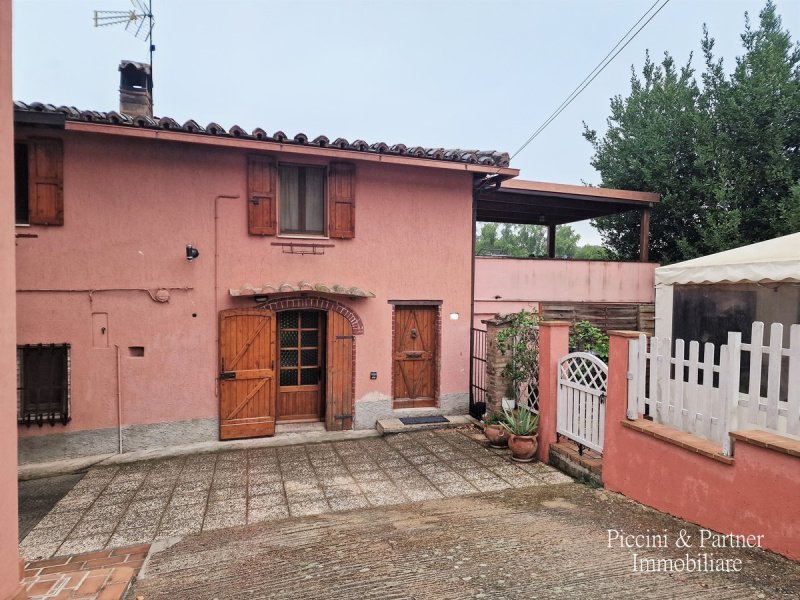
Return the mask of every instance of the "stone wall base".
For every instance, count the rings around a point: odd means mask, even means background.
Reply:
[[[26,464],[46,462],[103,454],[113,454],[119,451],[118,428],[101,429],[18,438],[18,464]],[[219,440],[219,423],[217,418],[210,418],[161,423],[127,426],[122,427],[123,452],[127,452],[201,442]]]

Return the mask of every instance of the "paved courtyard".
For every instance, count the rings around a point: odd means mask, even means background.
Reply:
[[[573,481],[559,472],[540,463],[520,464],[511,462],[506,456],[485,448],[458,430],[433,430],[360,440],[192,455],[169,459],[93,468],[27,535],[20,545],[22,557],[31,560],[137,544],[177,536],[275,520],[452,497],[513,488],[551,485]]]
[[[742,560],[740,572],[633,571],[633,552],[648,559],[677,559],[704,552],[695,541],[689,549],[670,544],[668,548],[630,549],[608,544],[608,529],[621,530],[628,534],[667,533],[674,541],[684,529],[693,541],[698,539],[698,527],[634,503],[616,494],[575,483],[525,487],[429,501],[305,517],[192,535],[164,550],[153,553],[131,596],[152,600],[255,600],[259,599],[350,600],[550,599],[570,600],[666,598],[716,600],[793,599],[800,598],[800,565],[764,551],[726,548],[711,550],[716,558]]]

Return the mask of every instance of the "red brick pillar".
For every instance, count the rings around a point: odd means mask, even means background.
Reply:
[[[507,328],[512,318],[508,315],[504,316],[498,315],[495,318],[481,321],[486,325],[486,378],[485,382],[486,388],[486,407],[487,413],[502,410],[502,398],[506,396],[510,381],[501,375],[501,374],[510,356],[501,353],[497,344],[497,336],[499,332]]]
[[[627,374],[629,370],[629,340],[638,338],[641,333],[632,331],[609,331],[609,352],[608,375],[603,457],[603,482],[608,489],[617,490],[620,477],[627,475],[619,467],[619,463],[615,459],[617,455],[617,440],[622,430],[620,422],[627,418],[628,382]]]
[[[549,446],[556,441],[557,392],[558,382],[558,361],[569,352],[569,322],[555,321],[542,321],[539,325],[539,429],[537,458],[542,462],[549,462]]]

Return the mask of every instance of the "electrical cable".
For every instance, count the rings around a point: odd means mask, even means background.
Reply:
[[[623,36],[617,43],[598,64],[578,85],[541,125],[536,129],[522,146],[510,156],[510,160],[514,158],[521,152],[554,120],[571,104],[614,59],[617,57],[671,0],[656,0]],[[638,29],[629,37],[631,33],[654,8],[658,3],[664,1]]]

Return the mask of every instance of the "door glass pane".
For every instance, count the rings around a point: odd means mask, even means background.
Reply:
[[[297,350],[281,350],[280,363],[281,367],[286,367],[297,366],[298,362],[298,354]]]
[[[280,333],[281,347],[284,348],[296,348],[298,345],[298,332],[295,330],[285,330]]]
[[[310,233],[324,234],[324,170],[317,168],[305,168],[305,185],[306,189],[305,202],[305,230]]]
[[[292,386],[298,384],[297,377],[298,373],[296,369],[280,369],[280,386]]]
[[[316,366],[318,363],[318,351],[315,349],[311,350],[305,349],[301,351],[301,366]]]
[[[297,328],[299,311],[287,311],[278,313],[279,325],[281,329]]]
[[[301,385],[313,385],[318,384],[319,380],[319,370],[316,366],[311,368],[305,368],[301,369]]]
[[[300,230],[299,213],[299,186],[300,168],[289,166],[280,166],[279,170],[280,188],[279,186],[280,202],[280,227],[282,231],[296,231]]]
[[[303,331],[301,335],[302,345],[305,347],[317,347],[318,331],[314,330],[312,331]]]
[[[306,311],[301,313],[301,323],[303,328],[318,328],[318,323],[319,318],[317,312],[310,311]]]

